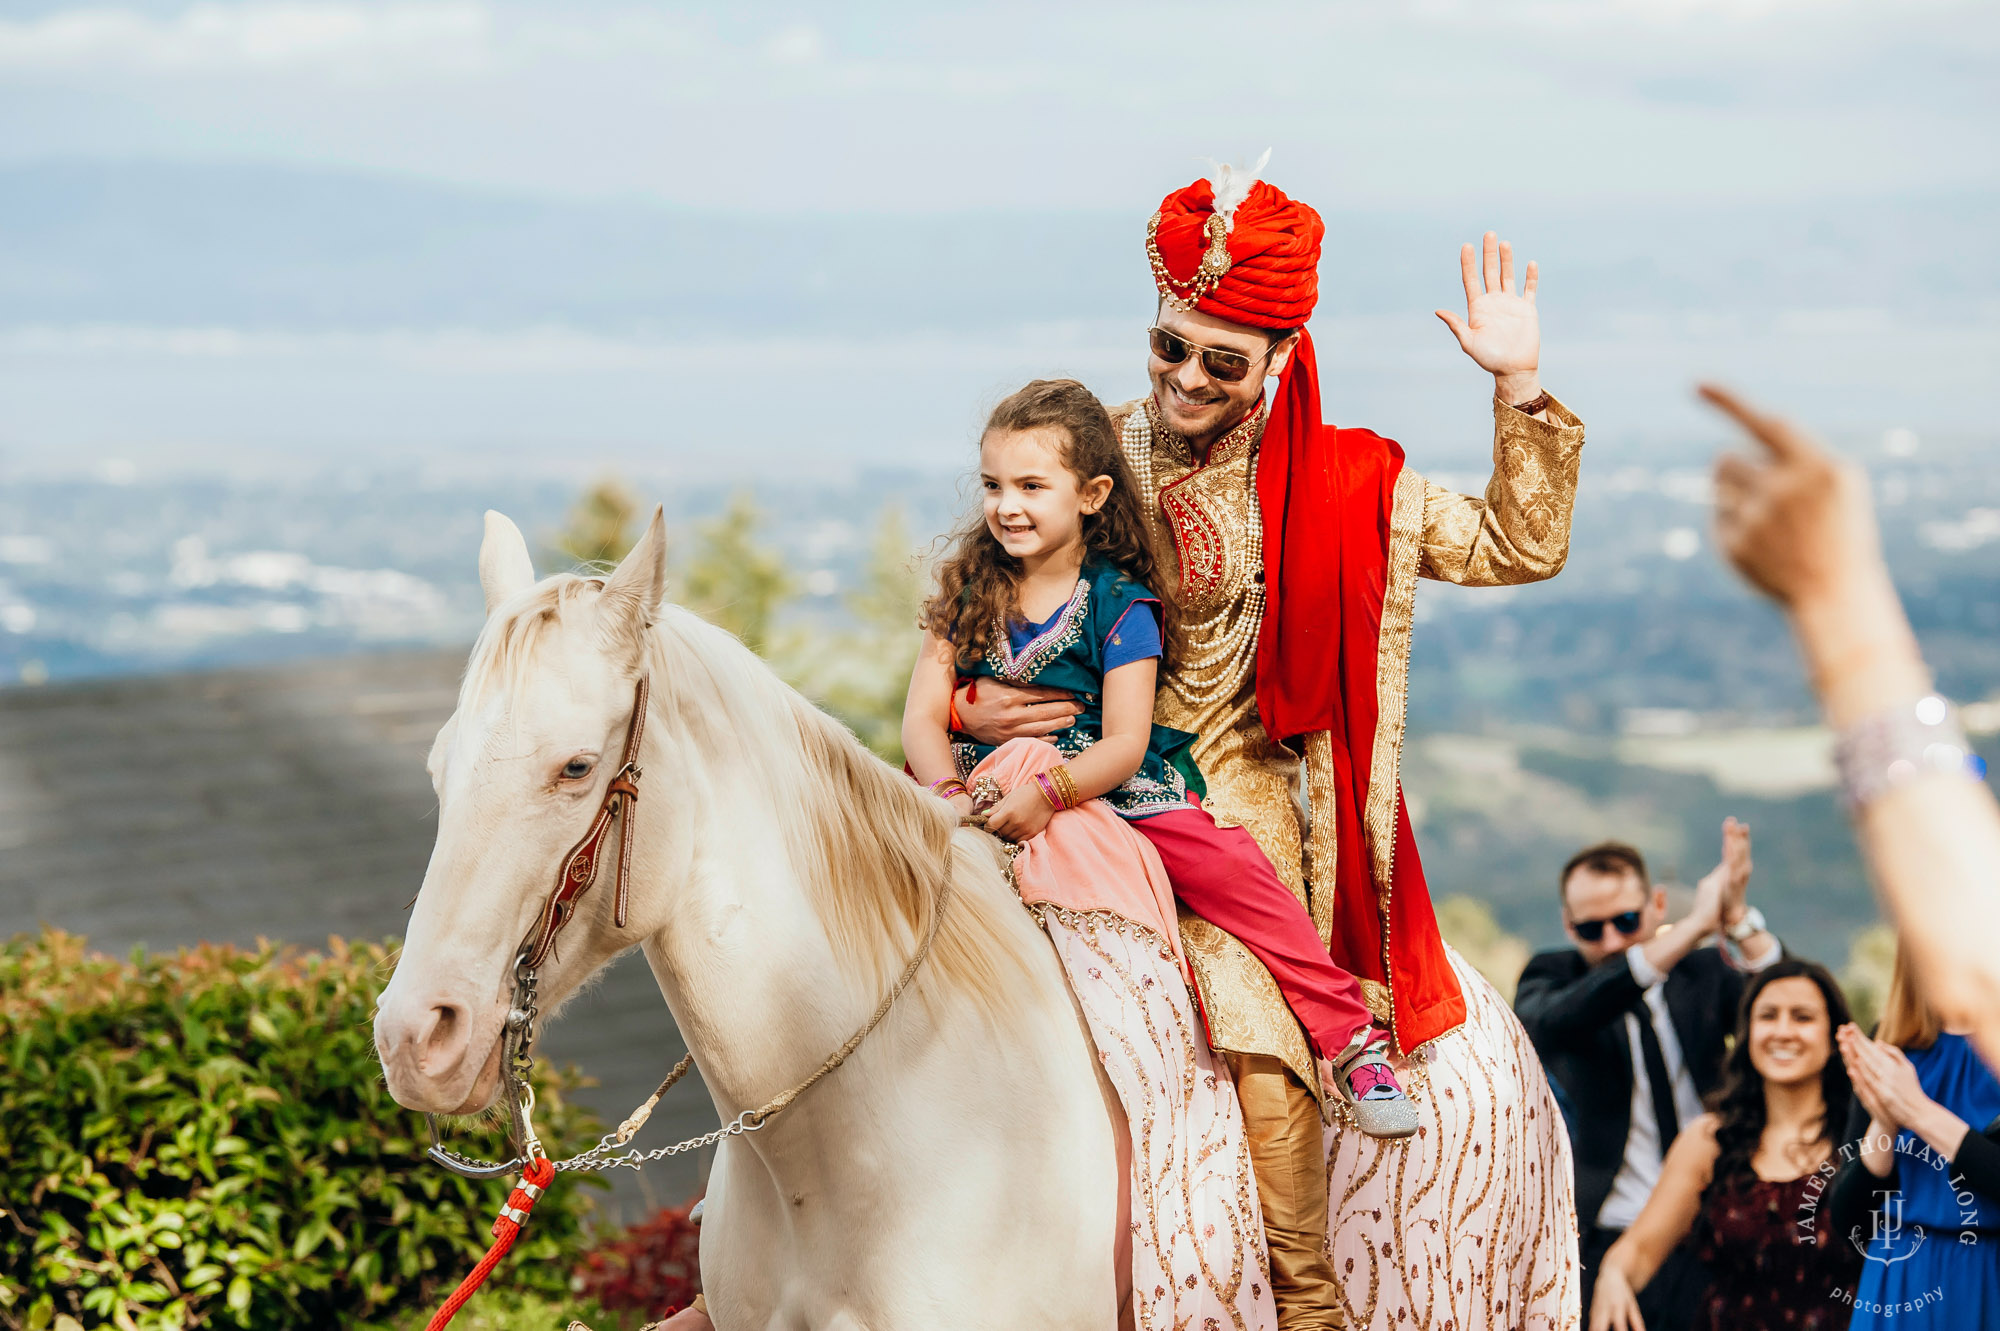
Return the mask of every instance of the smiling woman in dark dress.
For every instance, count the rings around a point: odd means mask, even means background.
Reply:
[[[1696,1326],[1702,1331],[1835,1331],[1848,1325],[1850,1307],[1837,1296],[1853,1289],[1861,1260],[1854,1248],[1814,1222],[1852,1094],[1848,1075],[1835,1050],[1834,1029],[1848,1021],[1847,1005],[1832,975],[1815,963],[1788,958],[1755,975],[1745,993],[1723,1087],[1707,1112],[1676,1139],[1652,1196],[1636,1221],[1605,1256],[1590,1311],[1590,1331],[1634,1331],[1641,1326],[1636,1296],[1676,1245],[1692,1232],[1713,1279]]]

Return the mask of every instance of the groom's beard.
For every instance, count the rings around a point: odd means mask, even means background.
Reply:
[[[1209,384],[1192,408],[1181,405],[1175,394],[1175,386],[1167,375],[1153,380],[1153,400],[1162,420],[1178,434],[1205,449],[1252,415],[1263,401],[1262,382],[1258,381],[1256,392],[1246,401],[1238,402]]]
[[[1182,435],[1204,435],[1224,429],[1228,423],[1242,414],[1227,395],[1211,384],[1190,393],[1181,389],[1168,374],[1154,381],[1154,400],[1162,418]]]

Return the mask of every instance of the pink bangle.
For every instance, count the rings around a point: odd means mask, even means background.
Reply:
[[[941,799],[948,800],[958,795],[970,795],[969,789],[961,779],[954,777],[943,779],[932,784],[927,788]]]

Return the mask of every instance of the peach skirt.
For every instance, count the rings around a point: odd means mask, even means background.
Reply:
[[[1209,1047],[1193,999],[1178,936],[1171,888],[1153,847],[1104,804],[1092,801],[1055,815],[1043,833],[1022,846],[1013,863],[1017,888],[1053,943],[1094,1040],[1102,1065],[1125,1110],[1131,1141],[1130,1210],[1132,1306],[1138,1331],[1277,1331],[1260,1210],[1239,1104],[1227,1069]],[[991,774],[1005,791],[1064,758],[1041,740],[1015,740],[993,753],[974,771],[974,779]]]
[[[1018,889],[1056,948],[1131,1127],[1133,1292],[1137,1327],[1275,1331],[1260,1210],[1237,1098],[1225,1065],[1210,1049],[1187,981],[1170,886],[1152,846],[1106,806],[1096,801],[1056,815],[1013,861]],[[1467,1001],[1466,1024],[1398,1063],[1399,1075],[1425,1120],[1417,1136],[1397,1142],[1369,1139],[1338,1113],[1328,1130],[1329,1246],[1351,1325],[1413,1331],[1574,1331],[1581,1323],[1572,1168],[1568,1137],[1537,1056],[1507,1003],[1454,951],[1447,949]],[[1015,740],[989,756],[973,776],[992,775],[1004,791],[1063,759],[1042,740]]]

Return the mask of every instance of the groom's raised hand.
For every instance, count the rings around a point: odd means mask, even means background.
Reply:
[[[1434,312],[1450,329],[1467,355],[1495,377],[1497,397],[1510,404],[1525,403],[1542,394],[1538,373],[1539,349],[1539,321],[1535,303],[1538,275],[1536,262],[1527,263],[1520,293],[1516,295],[1513,248],[1490,231],[1484,235],[1480,249],[1465,243],[1459,256],[1468,310],[1463,318],[1443,308]]]

